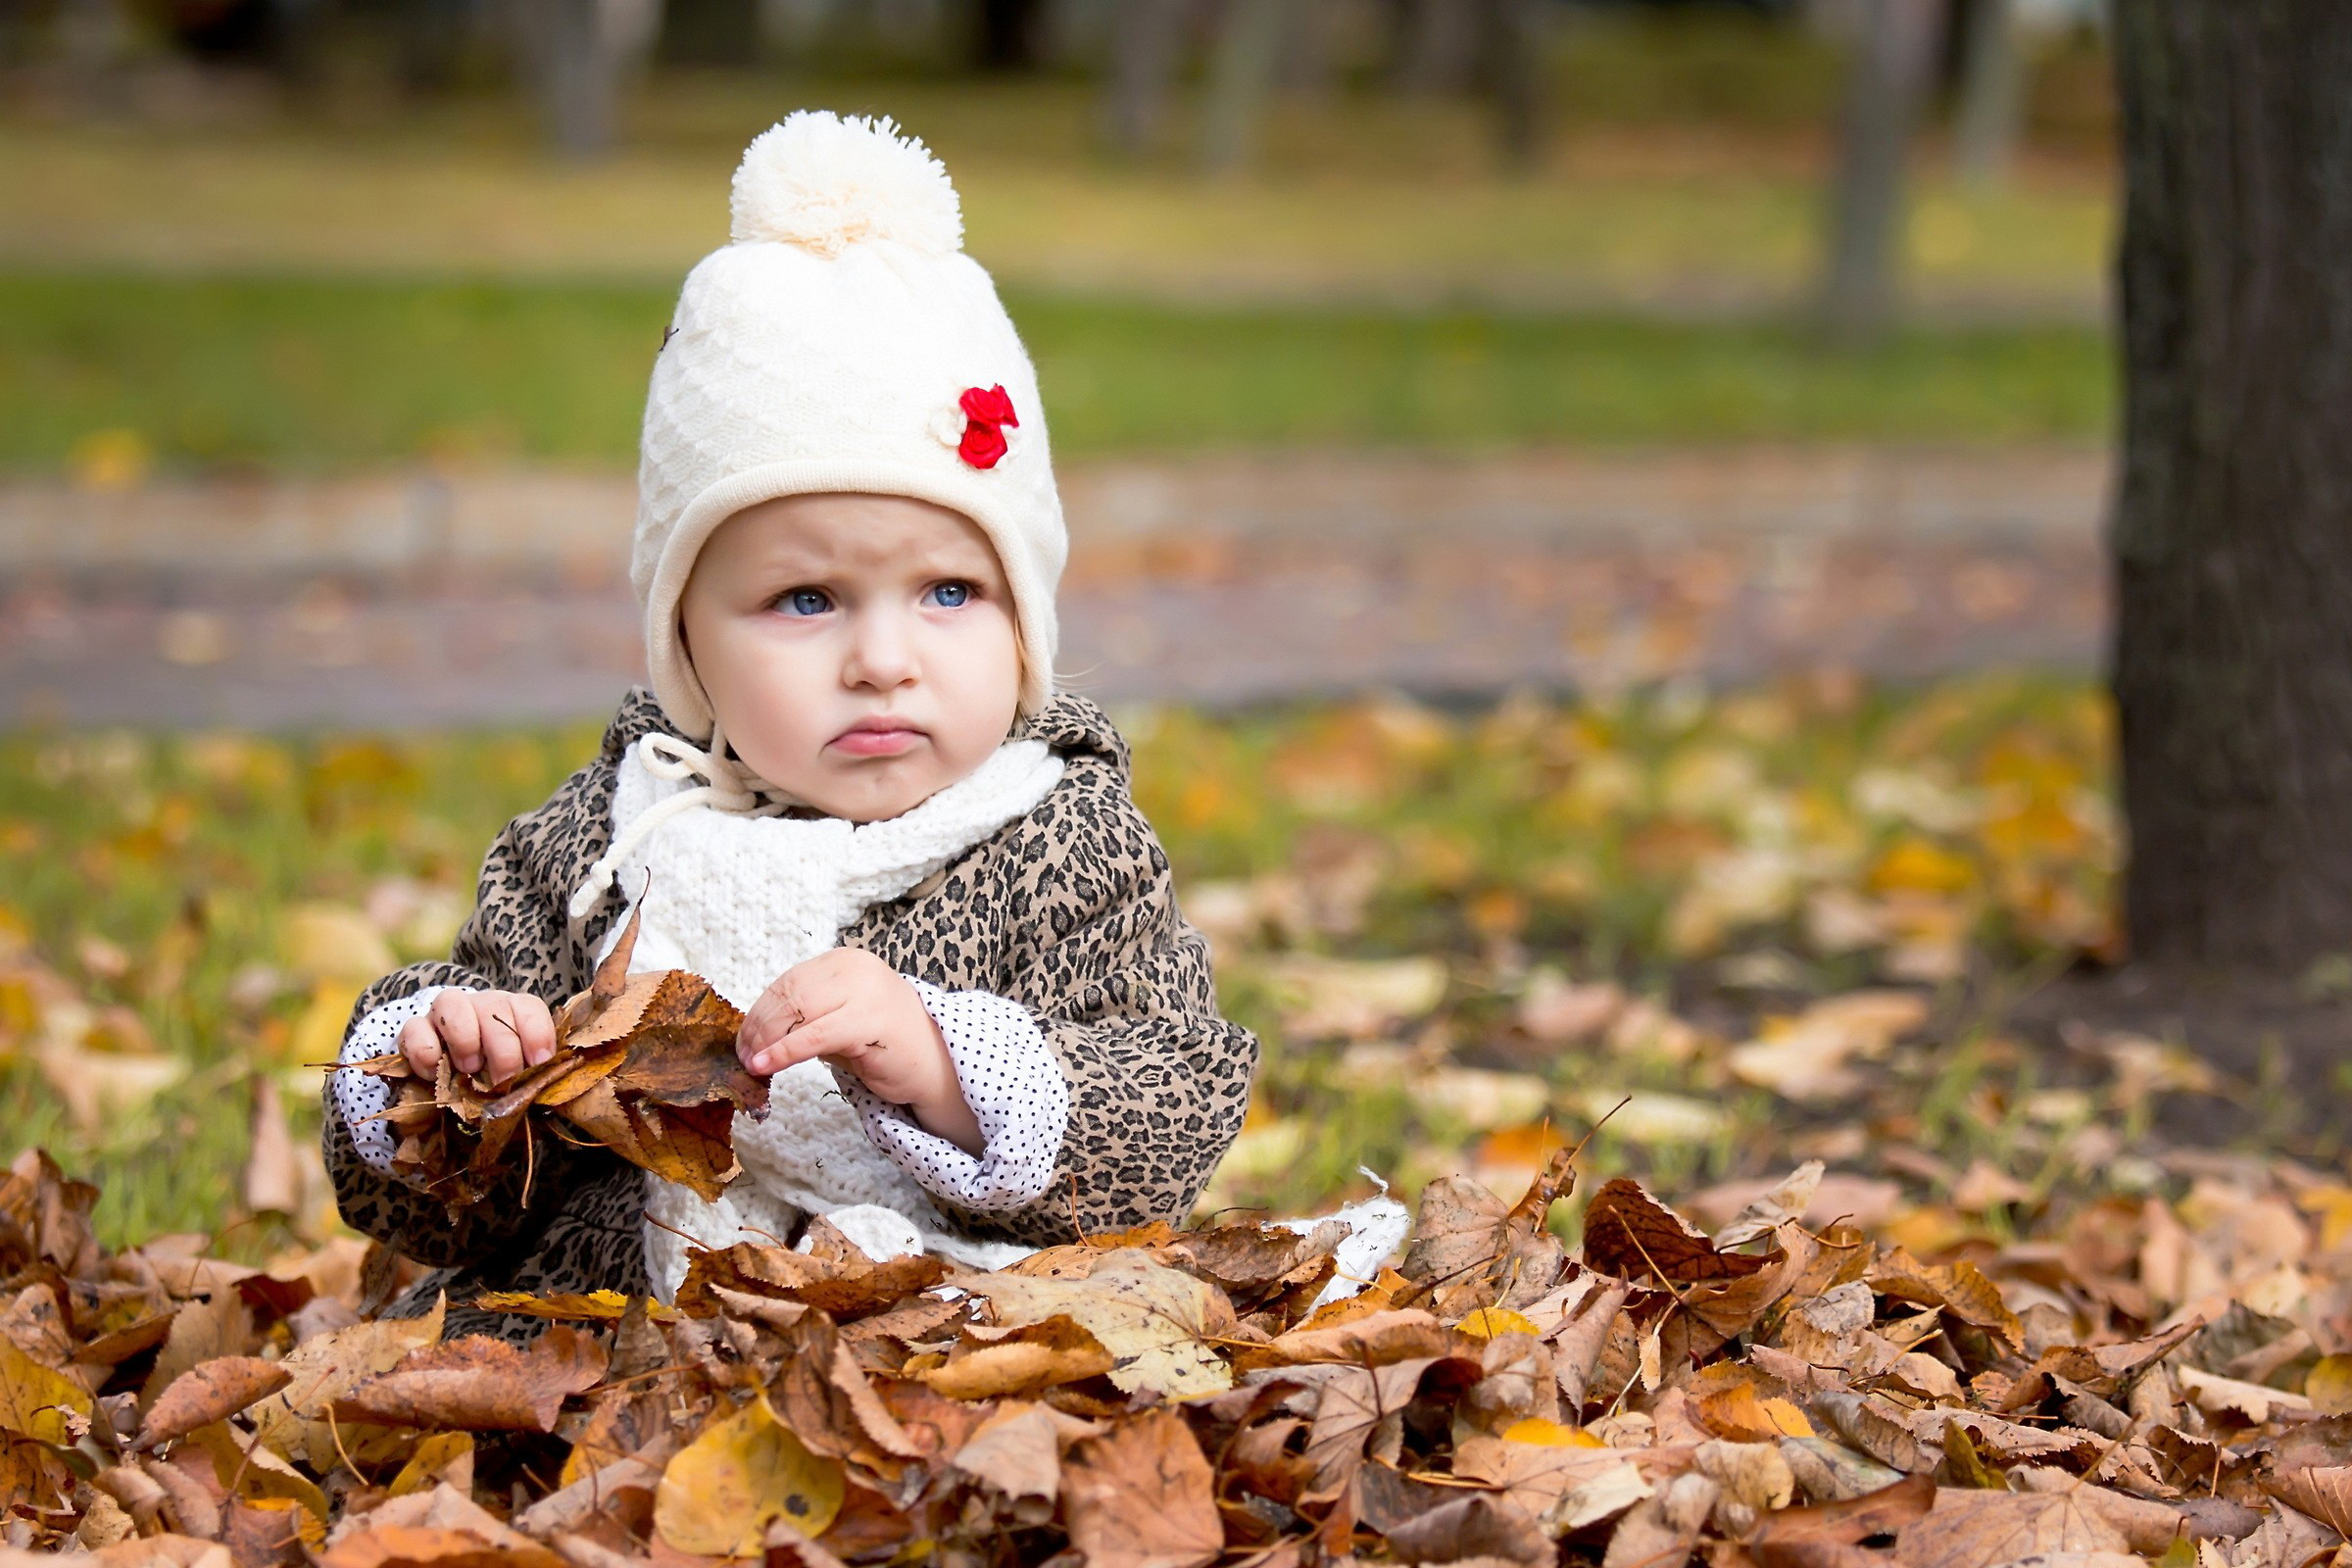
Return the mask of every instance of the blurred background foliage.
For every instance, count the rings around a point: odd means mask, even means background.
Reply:
[[[2056,0],[1820,0],[1812,5],[1577,4],[1556,0],[1155,0],[1000,4],[888,0],[8,0],[0,9],[0,466],[56,472],[97,434],[170,470],[526,460],[627,466],[645,370],[680,270],[724,235],[724,180],[747,136],[798,106],[892,114],[941,152],[965,194],[972,251],[998,273],[1039,354],[1063,444],[1078,454],[1301,442],[1445,447],[1775,439],[2099,439],[2113,419],[2102,304],[2110,228],[2112,110],[2099,29]],[[1921,132],[1886,192],[1855,166],[1848,104],[1874,74],[1874,34],[1913,11],[1940,18],[1901,85]]]

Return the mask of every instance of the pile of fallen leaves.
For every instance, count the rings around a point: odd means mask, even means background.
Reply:
[[[0,1402],[8,1544],[132,1563],[608,1566],[622,1562],[1210,1564],[1324,1561],[1775,1565],[2288,1565],[2334,1559],[2352,1496],[2352,1218],[2340,1190],[2296,1169],[2219,1164],[2177,1202],[2102,1203],[2049,1237],[1921,1259],[1809,1208],[1822,1172],[1805,1167],[1710,1237],[1624,1179],[1590,1198],[1574,1251],[1547,1225],[1575,1181],[1565,1149],[1514,1204],[1460,1177],[1427,1187],[1409,1247],[1369,1283],[1337,1278],[1341,1225],[1141,1229],[973,1274],[927,1256],[870,1260],[819,1219],[797,1250],[751,1245],[696,1253],[674,1306],[608,1297],[448,1302],[409,1320],[369,1316],[402,1283],[398,1261],[346,1241],[256,1269],[210,1258],[184,1237],[109,1253],[88,1228],[96,1192],[28,1152],[0,1185]],[[526,1346],[441,1333],[448,1307],[486,1303],[545,1324]]]

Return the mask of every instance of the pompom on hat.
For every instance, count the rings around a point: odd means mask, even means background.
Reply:
[[[656,696],[681,735],[709,739],[714,715],[681,642],[677,606],[703,544],[728,515],[796,493],[848,492],[911,496],[968,515],[991,540],[1011,589],[1022,665],[1021,710],[1033,712],[1052,695],[1056,634],[1054,596],[1068,548],[1034,369],[985,270],[963,253],[959,199],[941,163],[892,122],[805,110],[753,139],[733,179],[730,241],[692,269],[653,371],[643,430],[631,576],[643,609],[648,668]]]

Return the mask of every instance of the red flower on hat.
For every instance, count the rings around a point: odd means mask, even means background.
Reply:
[[[1008,395],[1001,384],[990,388],[969,387],[959,396],[958,405],[967,421],[956,451],[963,461],[976,468],[989,469],[1004,457],[1009,448],[1003,429],[1017,426],[1019,422]]]

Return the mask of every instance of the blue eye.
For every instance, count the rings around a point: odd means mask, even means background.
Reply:
[[[952,609],[963,607],[971,597],[971,585],[956,580],[934,585],[927,593],[926,600],[942,608]]]
[[[809,616],[820,614],[832,608],[832,601],[823,591],[810,588],[798,588],[780,596],[774,606],[778,611],[789,615]]]

